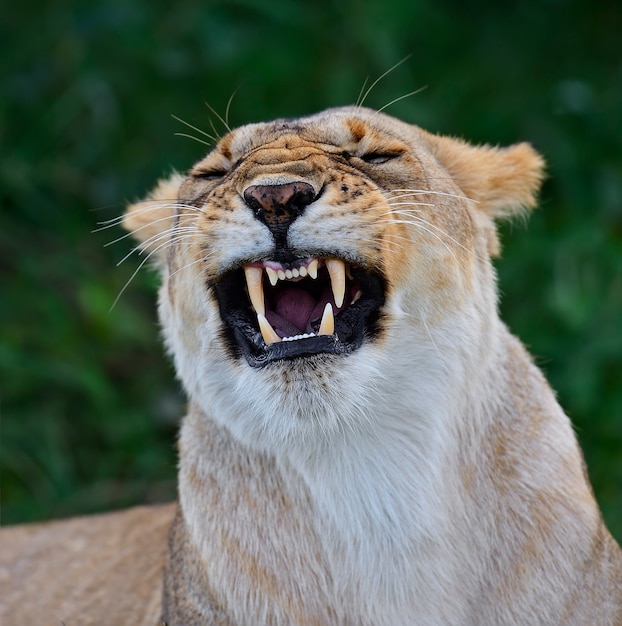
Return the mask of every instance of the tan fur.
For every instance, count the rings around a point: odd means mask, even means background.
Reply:
[[[160,617],[169,625],[433,625],[622,624],[622,554],[602,523],[572,428],[544,377],[497,317],[495,277],[490,258],[500,251],[493,219],[534,207],[543,169],[543,159],[526,143],[499,150],[434,135],[390,117],[361,108],[345,108],[300,119],[245,126],[226,136],[186,177],[174,175],[126,213],[125,223],[161,269],[160,314],[166,341],[190,401],[180,434],[179,508],[169,534]],[[349,354],[320,353],[252,367],[231,345],[216,294],[223,279],[242,265],[273,259],[276,237],[243,200],[249,187],[294,184],[309,184],[317,196],[288,227],[286,245],[300,257],[343,258],[383,276],[385,297],[374,334]],[[166,527],[173,511],[165,507],[2,531],[2,569],[4,623],[156,623]]]
[[[160,613],[161,580],[168,533],[174,514],[174,504],[155,507],[138,507],[126,511],[45,523],[3,528],[0,534],[0,623],[7,626],[61,625],[70,626],[101,626],[105,624],[144,626],[156,624]]]

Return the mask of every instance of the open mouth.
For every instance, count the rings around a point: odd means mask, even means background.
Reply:
[[[378,332],[377,324],[381,307],[384,303],[384,282],[379,274],[365,269],[360,265],[335,258],[311,257],[284,264],[270,260],[251,263],[227,274],[215,285],[221,316],[225,324],[227,338],[235,354],[242,352],[251,366],[260,367],[277,360],[303,357],[321,353],[348,354],[360,347],[364,340],[373,338]]]

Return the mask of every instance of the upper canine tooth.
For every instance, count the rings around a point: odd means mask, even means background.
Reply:
[[[277,334],[263,314],[258,314],[257,317],[260,331],[264,340],[266,344],[271,345],[269,344],[280,342],[281,338]]]
[[[263,270],[262,268],[246,266],[244,269],[247,286],[251,302],[257,314],[261,315],[265,315],[264,296],[262,284]]]
[[[318,332],[318,336],[321,335],[332,335],[334,332],[334,317],[331,303],[329,301],[325,307],[323,314]]]
[[[271,285],[274,286],[277,284],[278,280],[278,275],[276,271],[270,267],[265,266],[265,270]]]
[[[313,259],[315,260],[311,261],[307,267],[307,272],[309,276],[313,279],[317,279],[318,263],[318,259]]]
[[[336,306],[339,308],[343,305],[345,294],[345,262],[339,259],[326,259],[326,264],[331,280],[331,285]]]

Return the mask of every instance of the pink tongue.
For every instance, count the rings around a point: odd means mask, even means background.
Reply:
[[[318,301],[305,290],[297,287],[289,287],[280,293],[274,302],[274,309],[266,308],[266,318],[280,337],[287,337],[312,332],[311,322],[321,319],[326,303],[331,302],[335,313],[343,309],[343,307],[339,309],[335,306],[330,286],[326,286],[323,291]]]
[[[284,319],[301,332],[305,332],[312,312],[316,303],[315,299],[303,289],[293,288],[287,288],[280,296],[275,304],[275,311],[280,317]]]

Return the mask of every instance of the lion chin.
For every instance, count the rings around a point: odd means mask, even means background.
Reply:
[[[159,183],[146,199],[129,206],[123,221],[160,272],[159,312],[165,341],[190,402],[179,439],[179,502],[175,508],[142,509],[36,529],[37,550],[32,549],[35,530],[7,529],[10,602],[0,615],[8,623],[39,623],[43,616],[72,623],[153,623],[158,615],[164,624],[435,625],[622,624],[622,554],[602,521],[583,468],[583,459],[571,426],[544,377],[499,318],[493,258],[501,253],[495,222],[535,207],[544,161],[527,143],[498,149],[435,135],[384,114],[351,106],[307,117],[246,125],[228,134],[185,175],[175,174]],[[66,572],[62,597],[49,592],[35,609],[25,609],[31,579],[59,588],[49,580],[51,568]],[[49,549],[62,544],[71,532],[71,553]],[[115,554],[114,568],[101,568]]]

